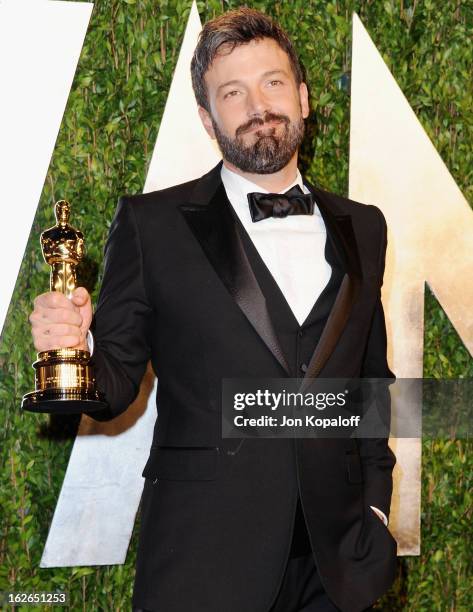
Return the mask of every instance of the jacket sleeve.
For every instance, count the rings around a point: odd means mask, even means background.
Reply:
[[[120,198],[105,248],[104,273],[98,301],[92,325],[94,340],[94,351],[90,362],[94,370],[98,390],[104,394],[109,406],[107,410],[87,414],[96,420],[102,421],[111,419],[126,410],[136,397],[151,353],[150,342],[151,307],[145,291],[143,272],[143,260],[137,225],[132,202],[126,198]]]
[[[387,241],[387,231],[385,219],[381,211],[377,208],[381,226],[381,241],[379,261],[380,286],[363,359],[361,373],[362,378],[386,379],[375,386],[376,394],[377,411],[383,422],[390,425],[390,415],[391,407],[389,387],[385,380],[390,378],[393,383],[396,377],[389,368],[387,361],[387,340],[385,320],[381,297],[381,288],[384,272]],[[392,472],[397,459],[390,448],[386,437],[378,438],[372,438],[362,438],[358,440],[364,476],[366,503],[379,509],[389,518],[392,489]]]

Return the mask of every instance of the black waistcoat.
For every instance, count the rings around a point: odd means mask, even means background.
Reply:
[[[332,238],[328,232],[325,247],[325,257],[332,269],[331,276],[327,284],[314,304],[309,314],[300,326],[282,292],[258,252],[251,239],[235,213],[235,220],[250,264],[260,287],[266,300],[269,314],[293,378],[303,377],[307,365],[318,342],[332,307],[344,274],[344,271],[334,249]],[[310,544],[299,495],[298,499],[290,557],[297,557],[310,552]],[[304,266],[310,275],[311,267],[309,261],[303,261],[299,264]]]

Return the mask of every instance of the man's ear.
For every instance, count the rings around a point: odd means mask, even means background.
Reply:
[[[307,86],[305,82],[301,82],[299,89],[300,102],[301,106],[302,116],[305,120],[309,114],[309,101],[308,90]]]
[[[198,106],[198,113],[204,127],[209,136],[213,139],[215,139],[215,134],[212,123],[211,117],[208,111],[204,108],[202,106]]]

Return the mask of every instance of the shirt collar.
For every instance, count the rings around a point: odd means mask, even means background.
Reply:
[[[247,194],[252,192],[269,193],[269,191],[227,168],[224,164],[222,164],[221,173],[222,182],[227,193],[231,192],[234,197],[236,197],[239,202],[244,201],[247,205]],[[278,193],[283,193],[298,184],[304,192],[308,191],[304,187],[302,177],[298,168],[294,181]]]

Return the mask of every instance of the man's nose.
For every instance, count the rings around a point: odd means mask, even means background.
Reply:
[[[264,93],[259,90],[253,90],[248,93],[247,100],[247,112],[249,116],[263,116],[266,111],[270,111],[269,102]]]

